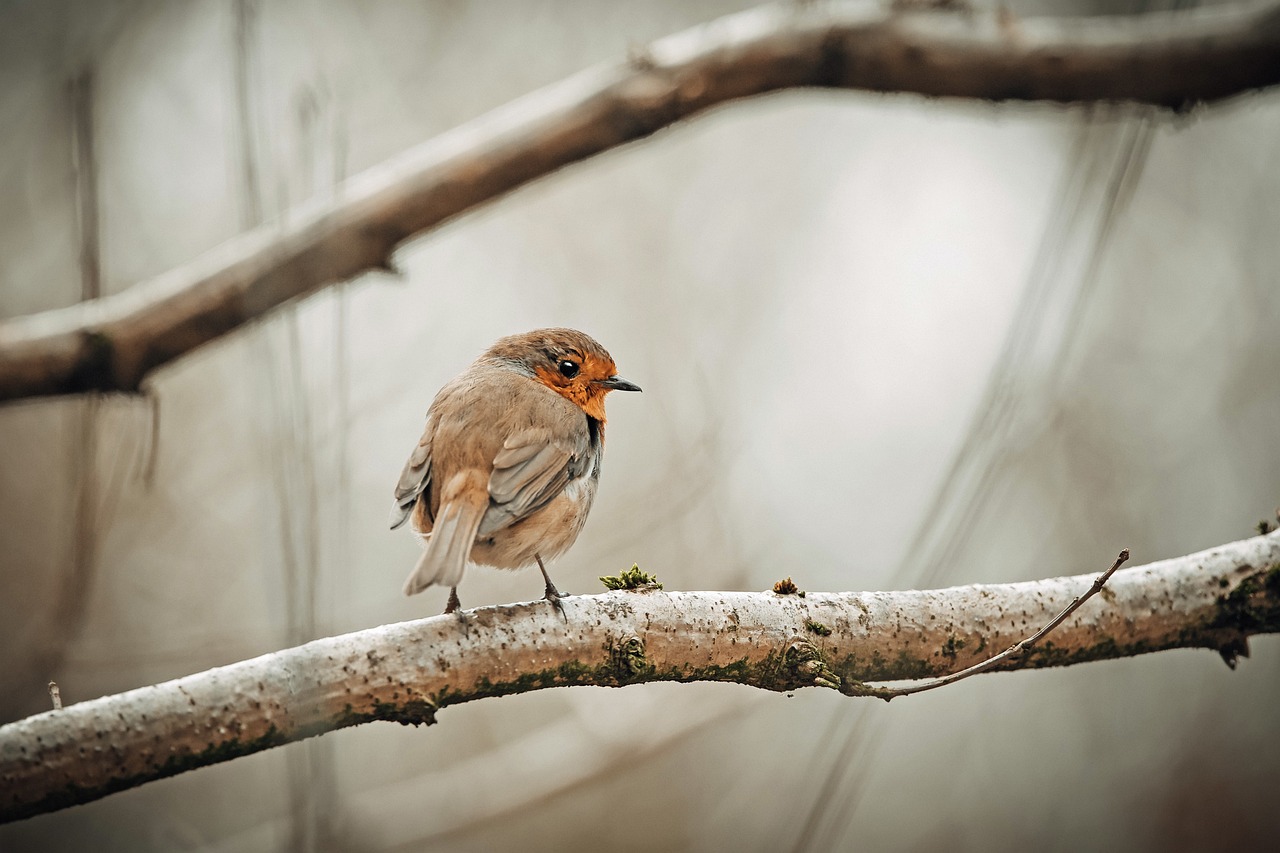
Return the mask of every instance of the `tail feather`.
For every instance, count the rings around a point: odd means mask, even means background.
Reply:
[[[481,521],[487,507],[487,493],[484,502],[460,500],[445,504],[435,518],[426,546],[404,586],[405,595],[414,595],[434,584],[455,588],[461,579]]]

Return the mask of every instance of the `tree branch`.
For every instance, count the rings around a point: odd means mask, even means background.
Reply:
[[[860,690],[857,695],[871,695],[888,701],[896,697],[917,694],[949,685],[981,673],[998,669],[1004,661],[1018,655],[1024,655],[1030,651],[1092,597],[1102,591],[1106,583],[1130,556],[1128,549],[1123,549],[1109,569],[1102,573],[1084,593],[1078,596],[1056,616],[1033,635],[1019,641],[1002,652],[957,672],[906,687],[895,688],[883,687],[868,687],[865,693]]]
[[[454,616],[441,616],[334,637],[165,683],[64,707],[0,727],[0,820],[14,820],[92,800],[160,778],[372,720],[431,724],[440,709],[472,700],[567,685],[617,686],[658,681],[726,681],[782,692],[819,685],[850,695],[880,695],[865,682],[918,679],[960,670],[1027,636],[1090,586],[1092,575],[1029,582],[920,591],[791,595],[732,592],[619,592],[564,598],[567,625],[546,601],[467,611],[465,626]],[[1058,666],[1184,647],[1216,648],[1232,663],[1252,634],[1280,632],[1280,536],[1280,532],[1114,574],[1097,599],[1069,616],[1047,642],[997,663],[998,670]]]
[[[661,40],[623,63],[601,66],[524,97],[347,182],[337,202],[320,202],[291,213],[287,220],[245,234],[194,262],[115,296],[0,324],[0,400],[88,391],[137,391],[147,373],[290,300],[373,268],[390,268],[390,255],[400,243],[569,164],[637,139],[719,104],[790,88],[821,87],[999,100],[1126,101],[1179,110],[1280,83],[1280,7],[1210,8],[1125,18],[1017,21],[997,14],[969,10],[905,12],[875,2],[811,2],[759,7]]]

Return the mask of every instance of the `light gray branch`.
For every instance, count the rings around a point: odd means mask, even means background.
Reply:
[[[1043,626],[1034,634],[1019,641],[1005,650],[966,668],[944,676],[902,687],[886,687],[870,688],[864,695],[873,695],[886,701],[899,697],[941,688],[981,673],[1000,669],[1005,661],[1028,653],[1047,636],[1095,595],[1103,590],[1107,581],[1130,557],[1129,549],[1123,549],[1110,568],[1098,576],[1090,587],[1073,601],[1048,623]],[[1231,664],[1234,670],[1234,660]]]
[[[1280,6],[1219,7],[1125,18],[1020,21],[988,12],[940,10],[905,12],[879,2],[800,2],[756,8],[661,40],[623,62],[597,67],[509,104],[347,182],[337,199],[291,212],[286,221],[254,230],[181,268],[115,296],[0,324],[0,400],[88,391],[136,391],[149,372],[290,300],[371,269],[388,266],[398,244],[559,168],[647,135],[719,104],[795,87],[822,87],[986,99],[1074,102],[1123,101],[1181,110],[1280,83]]]
[[[567,622],[545,601],[467,611],[465,628],[455,616],[441,616],[334,637],[150,687],[71,705],[0,727],[0,820],[13,820],[88,801],[170,775],[372,720],[433,724],[440,709],[477,699],[568,685],[618,686],[657,681],[727,681],[782,692],[816,685],[854,696],[879,695],[868,682],[926,678],[964,669],[1025,638],[1090,587],[1096,573],[1023,583],[967,586],[941,590],[866,593],[622,592],[564,598]],[[1117,572],[1102,590],[1027,654],[1002,660],[999,669],[1058,666],[1177,648],[1216,648],[1233,666],[1251,634],[1280,632],[1280,536],[1279,531],[1192,555]]]

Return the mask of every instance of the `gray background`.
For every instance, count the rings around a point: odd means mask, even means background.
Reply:
[[[146,400],[40,401],[0,406],[0,721],[47,709],[50,677],[69,703],[168,679],[326,635],[437,613],[445,594],[399,595],[418,545],[384,528],[392,486],[434,391],[498,336],[552,323],[596,335],[646,393],[611,398],[608,457],[599,498],[583,536],[552,574],[571,593],[599,590],[596,576],[639,563],[674,589],[765,589],[785,574],[814,590],[884,589],[1027,579],[1103,569],[1124,545],[1139,564],[1241,538],[1280,501],[1280,95],[1267,93],[1177,119],[1134,111],[932,101],[913,97],[801,91],[733,105],[540,182],[401,249],[402,277],[373,273],[271,315],[156,374]],[[788,697],[717,684],[550,690],[446,710],[432,729],[372,724],[192,773],[0,829],[0,849],[167,850],[769,850],[1212,849],[1257,847],[1280,839],[1279,641],[1266,637],[1234,674],[1210,651],[1182,651],[1061,670],[993,675],[887,706],[810,689]],[[109,294],[186,263],[253,224],[286,222],[290,208],[436,134],[597,61],[748,4],[732,2],[200,2],[6,2],[0,18],[0,317],[71,304],[87,290],[81,260],[86,221],[100,236],[100,290]],[[467,606],[536,598],[538,576],[472,570],[460,591]],[[1012,4],[1017,13],[1118,11],[1119,4]],[[77,114],[71,80],[90,79],[90,110]]]

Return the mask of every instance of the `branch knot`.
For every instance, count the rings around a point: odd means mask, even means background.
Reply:
[[[842,679],[828,667],[820,649],[805,640],[796,639],[789,644],[784,654],[784,664],[794,675],[801,686],[813,686],[839,689]]]
[[[610,656],[620,681],[629,681],[648,672],[653,669],[652,665],[647,661],[644,641],[636,635],[630,635],[613,643],[610,649]]]

